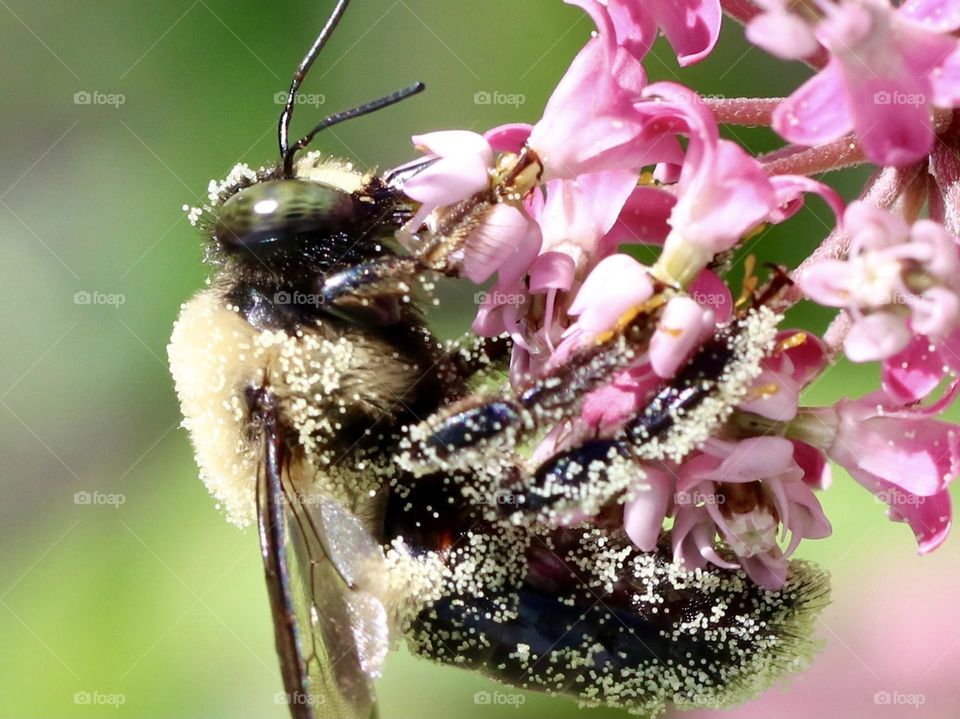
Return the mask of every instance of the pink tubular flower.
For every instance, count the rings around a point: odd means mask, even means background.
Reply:
[[[648,551],[654,546],[664,518],[672,512],[674,519],[672,538],[674,557],[690,569],[701,568],[708,562],[727,568],[741,567],[754,581],[771,591],[778,591],[786,580],[787,560],[803,538],[824,538],[831,533],[830,525],[810,487],[804,482],[805,472],[794,458],[794,445],[790,441],[775,437],[757,437],[734,443],[712,440],[700,454],[683,464],[675,481],[663,471],[647,468],[645,478],[625,508],[625,530],[639,547]],[[717,535],[736,557],[739,563],[726,560],[715,549]],[[785,549],[779,544],[789,531],[790,540]]]
[[[837,212],[841,203],[834,192],[820,183],[802,177],[784,176],[771,178],[760,163],[735,143],[719,138],[719,131],[713,116],[695,93],[677,84],[662,82],[648,87],[643,94],[649,98],[660,98],[663,102],[651,102],[643,108],[652,117],[647,133],[688,135],[689,143],[676,188],[677,199],[669,219],[671,230],[665,241],[663,254],[654,269],[655,274],[666,281],[687,285],[718,254],[736,246],[746,234],[764,221],[782,221],[799,208],[799,199],[803,192],[818,192]]]
[[[894,521],[906,521],[915,533],[921,553],[932,551],[945,540],[951,523],[950,501],[947,486],[960,471],[960,427],[929,417],[938,408],[905,410],[896,406],[882,393],[874,393],[857,400],[843,399],[832,408],[804,409],[792,426],[801,430],[794,435],[808,438],[826,451],[830,458],[845,468],[853,478],[889,505],[889,515]]]
[[[646,117],[635,106],[646,83],[646,75],[640,62],[627,50],[617,45],[616,31],[608,9],[593,0],[576,0],[589,13],[597,24],[599,34],[590,40],[575,59],[549,99],[542,118],[533,128],[528,143],[543,162],[545,179],[566,178],[607,170],[638,170],[644,166],[661,161],[678,161],[681,150],[676,142],[649,143],[640,141],[646,125]]]
[[[777,54],[793,57],[809,54],[814,38],[831,52],[832,57],[826,67],[789,97],[774,113],[774,129],[788,141],[804,145],[824,144],[854,130],[870,160],[878,164],[903,166],[927,156],[934,142],[930,113],[932,107],[951,108],[960,100],[960,45],[950,33],[960,27],[960,4],[956,0],[905,3],[898,9],[885,0],[844,0],[838,3],[816,2],[817,14],[812,16],[807,4],[805,18],[789,14],[794,5],[786,2],[764,2],[771,10],[755,20],[750,37]]]
[[[798,284],[807,296],[824,305],[846,308],[855,320],[844,342],[845,352],[851,360],[861,362],[891,358],[907,348],[913,335],[952,340],[952,335],[960,323],[960,282],[957,277],[960,261],[956,242],[941,225],[929,220],[920,220],[911,225],[890,212],[855,201],[846,211],[844,225],[852,238],[848,260],[827,260],[814,264],[799,277]],[[913,381],[906,377],[905,387],[913,386]],[[897,358],[901,364],[915,357]]]
[[[408,225],[411,232],[416,232],[430,213],[439,207],[454,204],[489,186],[491,170],[495,156],[490,145],[482,135],[468,131],[440,131],[412,137],[414,145],[428,153],[428,159],[435,158],[434,162],[405,181],[402,188],[405,194],[423,205]]]

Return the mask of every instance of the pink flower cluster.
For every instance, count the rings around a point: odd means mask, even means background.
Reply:
[[[755,0],[566,0],[589,14],[597,28],[559,83],[536,124],[500,126],[482,135],[464,131],[433,132],[413,139],[431,160],[403,188],[421,207],[403,234],[407,242],[439,230],[446,214],[470,197],[504,188],[455,253],[461,274],[479,284],[495,278],[472,326],[482,336],[509,334],[513,341],[511,377],[516,387],[556,369],[615,329],[625,316],[661,297],[656,327],[632,366],[586,397],[579,418],[556,427],[535,451],[534,460],[549,457],[587,436],[614,437],[659,388],[669,384],[701,345],[737,313],[736,302],[717,268],[762,226],[787,222],[813,193],[831,207],[837,225],[792,277],[795,284],[767,301],[777,312],[804,298],[839,311],[823,339],[806,330],[782,330],[751,388],[726,424],[681,461],[647,461],[621,503],[625,531],[640,549],[651,551],[669,526],[674,558],[688,566],[741,567],[756,583],[775,591],[786,582],[787,561],[802,539],[821,539],[832,532],[816,495],[830,485],[829,459],[889,506],[889,518],[909,524],[923,553],[941,544],[951,524],[948,485],[960,470],[960,440],[955,426],[938,418],[959,391],[953,379],[960,367],[959,163],[960,49],[960,0]],[[807,61],[816,74],[786,99],[708,100],[679,83],[648,83],[643,61],[661,30],[684,67],[709,55],[718,39],[723,10],[744,24],[749,40],[779,57]],[[824,407],[805,407],[801,391],[824,372],[842,350],[851,361],[882,363],[882,386],[876,393]],[[859,199],[845,207],[836,192],[815,176],[838,166],[869,162],[881,166]],[[767,124],[790,144],[769,157],[758,157],[720,134],[721,123]],[[636,260],[641,245],[654,262]],[[743,295],[757,299],[754,284]]]

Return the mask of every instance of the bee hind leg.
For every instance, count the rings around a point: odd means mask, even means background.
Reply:
[[[652,334],[659,316],[659,307],[639,313],[615,333],[573,355],[569,362],[555,368],[517,391],[508,391],[499,396],[478,392],[445,407],[410,430],[403,460],[410,472],[423,473],[444,469],[472,469],[491,456],[508,454],[546,429],[579,414],[583,398],[592,391],[608,383],[614,374],[631,369],[643,360],[642,350]]]

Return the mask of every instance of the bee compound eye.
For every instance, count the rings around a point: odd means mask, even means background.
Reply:
[[[336,188],[318,183],[299,180],[276,180],[258,183],[240,191],[229,199],[218,210],[214,233],[217,239],[225,249],[264,250],[305,236],[342,231],[356,222],[358,213],[357,203],[352,195]]]

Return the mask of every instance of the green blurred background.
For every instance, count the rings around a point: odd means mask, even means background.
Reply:
[[[241,160],[257,165],[275,158],[276,93],[286,89],[292,69],[325,19],[331,0],[176,0],[160,3],[0,0],[0,265],[4,269],[1,310],[8,352],[0,367],[3,490],[0,521],[0,717],[283,717],[286,710],[274,700],[281,688],[255,533],[228,526],[198,480],[166,368],[165,345],[180,304],[204,284],[200,242],[180,207],[204,199],[207,183]],[[390,166],[412,157],[409,134],[443,128],[483,129],[509,121],[535,121],[551,89],[592,28],[582,13],[555,0],[459,2],[433,0],[357,0],[304,89],[309,101],[298,108],[294,127],[422,78],[429,92],[405,104],[329,132],[316,146],[367,166]],[[841,474],[823,500],[836,529],[832,538],[803,545],[802,553],[835,573],[834,603],[817,627],[828,648],[809,673],[734,716],[959,716],[960,614],[952,610],[960,580],[959,541],[952,538],[934,557],[917,559],[909,530],[886,522],[882,507]],[[392,656],[379,687],[384,718],[458,715],[463,717],[578,716],[583,712],[566,700],[520,695],[457,669],[435,667],[400,653]],[[739,28],[728,25],[719,52],[682,78],[708,95],[783,95],[803,77],[803,69],[781,65],[744,46]],[[760,239],[760,255],[795,265],[824,233],[825,214],[818,205]],[[871,390],[876,373],[841,364],[808,392],[812,404]],[[442,334],[452,335],[470,322],[472,287],[452,286],[437,322]],[[678,67],[664,46],[646,64],[654,79],[676,79]],[[756,150],[776,145],[765,131],[736,130]],[[475,693],[500,691],[514,697],[505,703],[476,704]],[[836,177],[849,197],[865,174],[856,170]],[[478,93],[523,96],[515,104],[484,103]],[[826,317],[809,314],[796,319],[821,329]],[[923,695],[921,712],[901,697]],[[596,717],[620,715],[613,711],[590,711]]]

